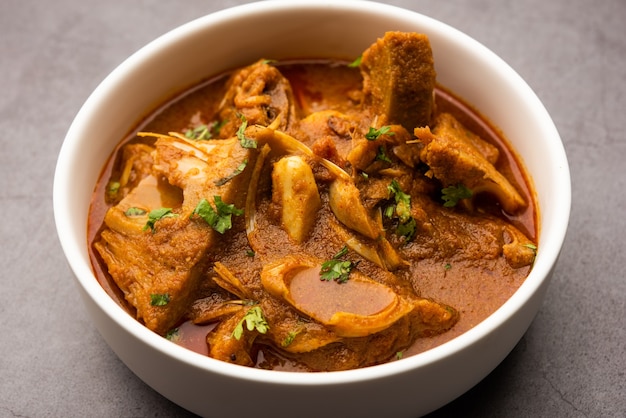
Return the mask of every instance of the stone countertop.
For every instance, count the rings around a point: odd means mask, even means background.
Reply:
[[[626,261],[626,194],[621,188],[626,186],[626,30],[626,3],[622,0],[518,0],[447,0],[398,0],[386,2],[426,14],[460,29],[493,50],[525,78],[549,110],[564,141],[572,172],[573,202],[569,232],[543,306],[523,338],[505,360],[478,385],[431,416],[508,417],[626,417],[626,308],[626,286],[623,265]],[[56,159],[64,136],[78,109],[98,83],[129,55],[159,35],[195,17],[248,1],[226,0],[147,1],[3,0],[0,15],[0,177],[2,290],[0,304],[0,417],[139,416],[191,416],[140,381],[112,352],[88,319],[58,242],[52,211],[52,185]]]

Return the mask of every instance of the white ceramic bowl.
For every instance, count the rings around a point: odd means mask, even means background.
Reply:
[[[445,24],[419,14],[387,5],[362,1],[287,1],[264,1],[228,9],[192,21],[156,39],[123,62],[95,90],[78,113],[67,134],[58,159],[53,192],[55,217],[60,241],[88,311],[101,334],[124,363],[145,382],[172,401],[200,415],[218,417],[240,416],[249,409],[258,417],[317,417],[321,416],[380,417],[392,411],[394,417],[417,417],[444,405],[475,385],[499,364],[524,334],[539,308],[564,239],[569,218],[571,191],[568,165],[559,134],[540,100],[514,70],[478,42]],[[468,332],[432,350],[388,364],[356,370],[326,373],[290,373],[247,368],[210,359],[168,342],[135,321],[106,294],[93,275],[86,245],[87,214],[91,195],[101,169],[117,142],[150,110],[165,99],[208,76],[251,63],[259,58],[355,57],[387,30],[414,31],[428,34],[433,49],[439,82],[474,105],[506,134],[533,177],[540,211],[539,249],[532,272],[517,292],[495,313]]]

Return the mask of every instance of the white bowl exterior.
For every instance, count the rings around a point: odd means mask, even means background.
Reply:
[[[476,41],[444,24],[416,13],[383,4],[351,0],[322,2],[309,0],[296,2],[279,0],[256,3],[225,10],[193,21],[157,39],[126,60],[99,85],[80,110],[68,132],[59,156],[53,191],[55,217],[59,238],[88,310],[104,339],[132,371],[163,395],[199,415],[221,417],[240,416],[243,408],[254,408],[254,415],[314,417],[324,414],[360,417],[378,417],[392,409],[395,417],[414,417],[434,410],[468,390],[498,365],[523,335],[540,306],[565,235],[571,202],[568,164],[559,135],[546,110],[527,84],[505,63]],[[103,290],[92,273],[86,246],[88,205],[100,171],[116,144],[151,109],[174,94],[213,74],[248,64],[262,57],[274,59],[322,57],[354,58],[387,30],[414,31],[428,34],[434,51],[438,81],[474,105],[505,133],[533,177],[541,214],[539,250],[533,271],[513,297],[493,315],[467,333],[431,351],[384,365],[344,372],[301,374],[251,369],[215,361],[172,344],[146,329],[122,310]]]

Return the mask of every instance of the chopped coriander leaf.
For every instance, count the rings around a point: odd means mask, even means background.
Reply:
[[[218,135],[221,128],[225,123],[225,121],[215,121],[208,124],[203,124],[191,129],[188,129],[185,133],[185,137],[190,139],[197,140],[208,140]]]
[[[393,216],[395,212],[395,205],[392,204],[392,205],[387,206],[384,211],[384,216],[387,218],[391,219]]]
[[[210,124],[209,131],[210,133],[212,138],[218,137],[222,127],[226,124],[227,120],[224,120],[220,121],[215,121]]]
[[[450,270],[452,267],[453,266],[449,263],[447,263],[444,265],[444,269],[446,270]]]
[[[211,132],[212,131],[214,136],[218,136],[220,132],[222,127],[226,124],[227,120],[221,120],[223,121],[215,122],[212,126]]]
[[[361,176],[365,179],[368,179],[369,178],[369,174],[365,172],[361,172]]]
[[[532,251],[533,255],[533,263],[535,258],[537,254],[537,246],[534,244],[530,242],[528,243],[523,244],[524,247],[528,248]]]
[[[148,220],[146,224],[143,228],[144,231],[150,228],[155,233],[155,223],[159,220],[164,218],[175,217],[179,215],[172,212],[172,208],[158,208],[160,209],[155,209],[151,211],[148,215]]]
[[[179,334],[179,330],[178,328],[174,328],[167,332],[165,338],[173,342],[177,341],[180,336]]]
[[[117,181],[110,181],[107,185],[106,191],[107,195],[110,199],[114,199],[117,195],[121,186],[121,184]]]
[[[411,216],[411,206],[410,195],[403,192],[399,184],[394,178],[387,188],[390,193],[391,197],[393,197],[396,203],[395,211],[399,218],[402,223],[407,222]]]
[[[397,180],[393,179],[387,188],[392,198],[394,199],[395,205],[387,207],[384,213],[389,219],[395,214],[398,218],[398,224],[395,231],[399,236],[403,236],[407,241],[411,241],[416,234],[417,226],[415,219],[411,216],[411,199],[410,195],[403,192]]]
[[[403,358],[403,351],[398,351],[396,354],[396,359],[399,360]]]
[[[248,331],[256,330],[258,333],[265,334],[269,329],[269,325],[266,320],[260,307],[259,306],[255,306],[248,310],[244,316],[234,329],[232,335],[234,338],[238,340],[242,337],[244,329],[243,327],[244,321]]]
[[[339,283],[343,283],[347,282],[348,278],[353,266],[351,261],[338,260],[332,259],[334,260],[329,260],[323,263],[322,266],[320,278],[323,280],[328,281],[336,280]]]
[[[522,245],[534,251],[535,253],[537,250],[537,246],[532,243],[527,243]]]
[[[416,221],[413,217],[409,217],[408,221],[399,223],[396,229],[396,233],[400,236],[406,237],[406,241],[411,241],[414,237],[416,233],[417,227]]]
[[[338,259],[344,256],[348,253],[348,247],[344,245],[341,249],[341,250],[336,253],[333,257],[333,259]]]
[[[536,257],[537,253],[537,247],[535,244],[531,243],[525,243],[527,244],[523,244],[523,246],[529,248],[533,253],[533,257]]]
[[[386,134],[391,136],[396,134],[394,132],[390,132],[390,126],[382,126],[381,128],[377,129],[371,127],[370,126],[368,131],[365,135],[365,138],[370,141],[376,140],[377,139],[382,135]]]
[[[207,125],[202,124],[192,129],[188,129],[185,133],[185,137],[190,139],[197,140],[206,140],[211,139],[211,127]]]
[[[238,209],[232,204],[227,204],[223,202],[220,196],[214,196],[215,210],[205,198],[201,200],[193,211],[192,215],[198,215],[203,219],[215,230],[221,234],[232,228],[232,216],[233,214],[238,216],[243,214],[243,210]]]
[[[356,265],[350,261],[340,259],[347,254],[348,250],[345,245],[333,258],[322,263],[320,274],[320,280],[330,281],[334,280],[340,283],[345,283],[349,278],[350,272]]]
[[[170,301],[170,295],[166,293],[167,294],[152,294],[150,295],[151,299],[151,305],[154,306],[163,306],[167,305]]]
[[[379,146],[377,151],[376,158],[376,160],[384,161],[385,162],[392,163],[391,159],[387,156],[385,148],[383,146]]]
[[[247,127],[247,120],[244,115],[240,115],[240,119],[243,121],[239,128],[236,135],[239,138],[240,144],[243,148],[257,148],[257,141],[253,139],[249,138],[245,136],[245,130]]]
[[[348,67],[352,68],[356,68],[360,66],[362,59],[362,55],[361,55],[354,60],[354,61],[349,64],[348,63]]]
[[[255,257],[255,252],[252,250],[247,250],[246,253],[247,256],[250,257]]]
[[[282,346],[285,347],[289,346],[294,340],[298,333],[297,331],[290,331],[286,337],[285,337],[281,343]]]
[[[473,194],[472,191],[462,184],[455,186],[450,186],[442,189],[442,199],[444,202],[443,207],[454,207],[460,200],[465,199],[471,198]]]
[[[115,193],[120,190],[119,189],[121,185],[120,184],[118,181],[112,181],[108,183],[107,190],[112,193]]]
[[[264,64],[269,65],[273,64],[277,62],[277,60],[271,59],[265,59],[261,62]]]
[[[140,208],[134,207],[129,207],[124,213],[125,216],[130,217],[142,216],[146,214],[146,210]]]
[[[247,165],[248,161],[247,159],[242,162],[242,163],[238,165],[234,171],[229,175],[223,178],[219,179],[215,181],[215,185],[220,186],[224,185],[225,184],[232,179],[243,172]]]

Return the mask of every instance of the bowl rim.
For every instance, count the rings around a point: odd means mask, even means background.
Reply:
[[[268,0],[240,5],[214,12],[185,23],[161,35],[134,53],[113,70],[96,88],[78,112],[67,133],[59,153],[53,187],[53,207],[57,232],[69,265],[81,287],[106,315],[120,327],[153,349],[190,366],[237,379],[291,385],[332,385],[378,379],[402,373],[441,361],[478,342],[510,319],[532,296],[549,276],[560,252],[565,236],[569,219],[571,200],[570,174],[564,148],[557,130],[541,101],[523,79],[496,54],[468,35],[442,22],[417,12],[387,4],[358,0],[337,0],[325,2],[306,0],[295,2],[288,0]],[[376,12],[395,15],[410,15],[437,31],[464,43],[499,67],[498,72],[520,88],[520,92],[534,107],[547,136],[556,139],[550,144],[559,160],[556,164],[561,168],[555,174],[564,186],[558,206],[562,218],[554,220],[559,224],[551,225],[553,245],[545,247],[540,246],[533,269],[519,289],[496,311],[476,326],[447,342],[424,352],[395,361],[359,369],[317,373],[299,373],[251,368],[230,364],[204,356],[170,342],[149,330],[125,312],[104,290],[95,278],[88,257],[76,257],[85,253],[86,240],[77,242],[64,232],[73,229],[67,216],[72,173],[68,168],[77,156],[79,146],[78,133],[86,126],[89,117],[102,95],[131,69],[147,57],[164,47],[176,44],[192,32],[218,21],[271,12],[278,9],[305,10],[327,7],[347,12],[365,6]]]

